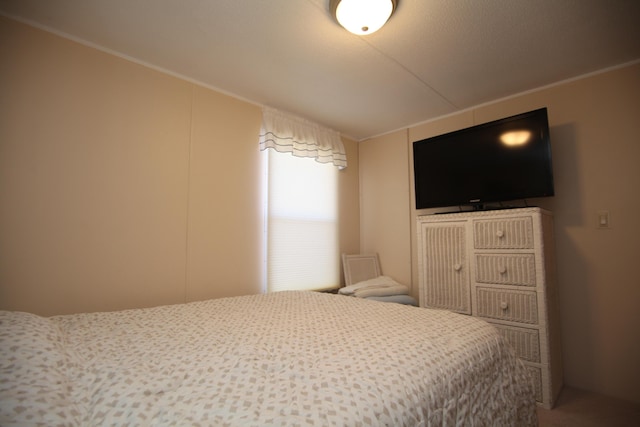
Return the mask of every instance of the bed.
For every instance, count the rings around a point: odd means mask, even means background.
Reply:
[[[21,312],[0,311],[0,425],[131,426],[269,426],[368,426],[537,425],[536,406],[527,372],[497,331],[483,320],[450,312],[379,302],[327,293],[287,291],[133,310],[67,315],[47,318]]]

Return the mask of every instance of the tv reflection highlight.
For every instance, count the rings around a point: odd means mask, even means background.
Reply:
[[[515,147],[524,145],[528,143],[531,139],[531,132],[527,130],[516,130],[505,132],[500,135],[500,139],[503,144],[510,147]]]

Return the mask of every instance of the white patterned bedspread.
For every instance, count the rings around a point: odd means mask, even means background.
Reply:
[[[71,315],[46,318],[19,312],[0,312],[0,425],[176,426],[363,426],[370,425],[401,426],[536,426],[535,402],[526,371],[493,327],[479,319],[447,312],[314,292],[281,292],[127,311]]]

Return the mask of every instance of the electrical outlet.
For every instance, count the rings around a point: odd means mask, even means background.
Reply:
[[[610,222],[610,216],[609,211],[603,211],[598,211],[597,214],[597,228],[609,228],[611,227]]]

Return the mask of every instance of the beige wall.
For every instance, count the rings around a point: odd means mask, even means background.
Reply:
[[[188,208],[187,239],[187,300],[198,300],[216,297],[257,293],[261,292],[261,208],[260,181],[261,165],[257,142],[261,117],[261,111],[256,107],[194,85],[194,97],[192,117]]]
[[[261,117],[260,107],[16,22],[0,18],[0,199],[0,309],[24,310],[44,315],[149,306],[218,297],[262,292],[262,258],[261,163],[257,140]],[[339,173],[341,252],[359,251],[358,168],[357,143],[345,139],[349,168]]]
[[[361,221],[360,245],[362,253],[378,253],[382,273],[393,278],[397,281],[411,287],[411,259],[410,222],[408,207],[410,203],[409,178],[407,174],[409,155],[406,131],[399,131],[360,144],[359,156],[360,162],[360,187]],[[417,295],[417,289],[412,289],[412,293]]]
[[[412,192],[411,183],[412,170],[404,158],[413,141],[545,106],[548,110],[551,130],[554,177],[556,194],[554,198],[530,200],[530,204],[542,206],[554,212],[562,327],[565,384],[633,401],[640,402],[640,308],[640,279],[635,269],[640,251],[640,200],[638,193],[640,182],[640,64],[636,64],[543,89],[412,127],[406,139],[394,134],[360,143],[361,171],[367,171],[384,159],[394,161],[393,174],[384,174],[385,178],[396,180],[393,184],[378,185],[380,180],[361,173],[362,207],[363,241],[373,242],[367,249],[373,251],[408,244],[386,234],[386,229],[411,229],[409,240],[415,249],[415,210],[411,202],[406,204],[402,213],[384,201],[397,199],[397,192]],[[611,229],[598,229],[596,218],[599,210],[609,210],[611,217]],[[415,250],[413,250],[412,271],[397,274],[410,274],[417,284]]]

